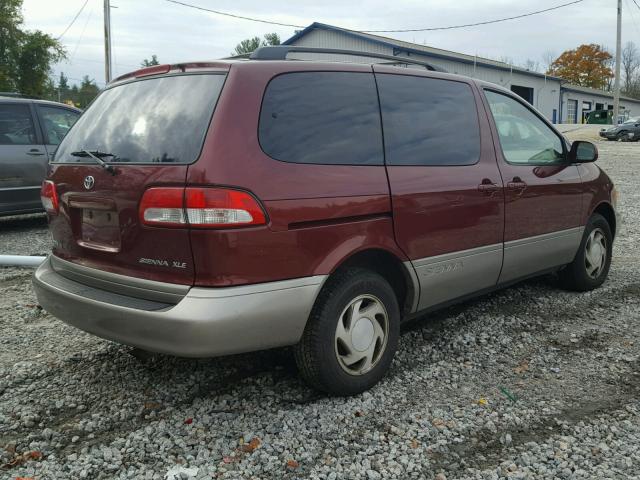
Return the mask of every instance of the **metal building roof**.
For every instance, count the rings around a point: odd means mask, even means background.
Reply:
[[[475,64],[479,66],[505,71],[511,71],[540,78],[540,77],[558,81],[562,81],[561,78],[533,71],[520,67],[515,66],[502,62],[481,57],[445,50],[386,37],[347,29],[317,22],[314,22],[282,43],[288,46],[314,29],[340,32],[346,35],[360,39],[364,39],[378,44],[393,48],[395,54],[404,52],[430,56],[434,58],[439,58],[469,64]]]

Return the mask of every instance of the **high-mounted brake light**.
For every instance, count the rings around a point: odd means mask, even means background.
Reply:
[[[47,213],[54,215],[58,214],[59,210],[59,202],[55,184],[49,180],[44,180],[41,187],[41,191],[40,195],[42,204],[45,209]]]
[[[257,200],[247,192],[232,189],[220,188],[194,187],[180,188],[171,187],[169,188],[151,188],[146,191],[141,201],[139,211],[140,218],[143,223],[150,226],[178,227],[187,225],[198,228],[230,228],[247,226],[262,225],[266,223],[266,215]]]
[[[171,70],[171,64],[164,64],[162,65],[157,65],[144,68],[134,71],[133,74],[136,78],[152,75],[167,73]]]

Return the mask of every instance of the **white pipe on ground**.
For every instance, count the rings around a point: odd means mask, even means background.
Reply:
[[[47,257],[41,256],[12,255],[0,255],[0,266],[6,266],[29,267],[38,267]]]

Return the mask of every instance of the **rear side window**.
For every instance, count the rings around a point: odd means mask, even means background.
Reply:
[[[210,120],[225,79],[222,74],[184,74],[144,79],[115,86],[102,92],[64,137],[55,155],[55,161],[64,163],[87,162],[87,158],[71,155],[82,150],[99,151],[113,155],[106,159],[112,163],[166,163],[181,164],[190,163],[198,158]]]
[[[0,145],[28,145],[37,143],[30,108],[27,104],[4,104],[0,106]]]
[[[81,113],[66,109],[55,107],[39,105],[38,107],[39,113],[45,136],[45,143],[52,145],[58,145],[62,140],[71,127],[76,121]]]
[[[380,120],[374,74],[342,72],[299,72],[280,75],[273,79],[266,88],[260,116],[259,133],[260,144],[265,153],[275,159],[287,162],[314,164],[369,165],[380,165],[384,164]]]
[[[477,163],[480,153],[480,134],[476,104],[470,85],[460,82],[413,76],[386,74],[376,74],[378,83],[385,139],[386,159],[388,165],[422,166],[444,166],[469,165]]]

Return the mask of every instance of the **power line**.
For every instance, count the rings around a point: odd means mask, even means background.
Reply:
[[[304,28],[304,26],[277,22],[260,19],[233,14],[216,10],[206,8],[176,0],[165,0],[168,2],[199,10],[220,15],[254,22],[263,23],[274,25],[291,27],[298,28]]]
[[[575,0],[570,2],[548,8],[527,13],[519,15],[492,20],[473,23],[439,27],[412,29],[382,30],[367,30],[362,32],[367,33],[390,33],[413,32],[419,32],[458,29],[462,28],[478,26],[503,22],[527,17],[532,16],[562,8],[575,4],[583,2],[585,0]]]
[[[419,32],[457,29],[477,26],[498,23],[527,17],[555,10],[579,3],[585,0],[573,0],[573,1],[552,7],[514,16],[467,24],[445,26],[413,29],[372,30],[361,30],[358,32],[367,33],[388,33]],[[244,16],[207,8],[177,0],[165,0],[167,2],[223,16],[260,23],[297,28],[304,28],[307,26],[271,21],[253,17]]]
[[[82,41],[84,37],[87,26],[92,16],[94,8],[94,4],[92,4],[91,8],[90,8],[85,22],[79,38],[75,46],[72,54],[70,58],[70,62],[73,62],[73,60]]]
[[[75,15],[70,23],[62,33],[61,35],[57,37],[57,40],[60,40],[67,32],[72,26],[80,15],[86,6],[89,0],[85,0],[82,6],[79,11]]]
[[[632,19],[632,23],[637,33],[640,35],[640,30],[636,24],[636,20],[632,10],[630,7],[630,5],[627,0],[625,0],[625,4],[627,5],[630,15]],[[636,0],[632,0],[637,6]],[[638,8],[640,9],[640,5]]]

